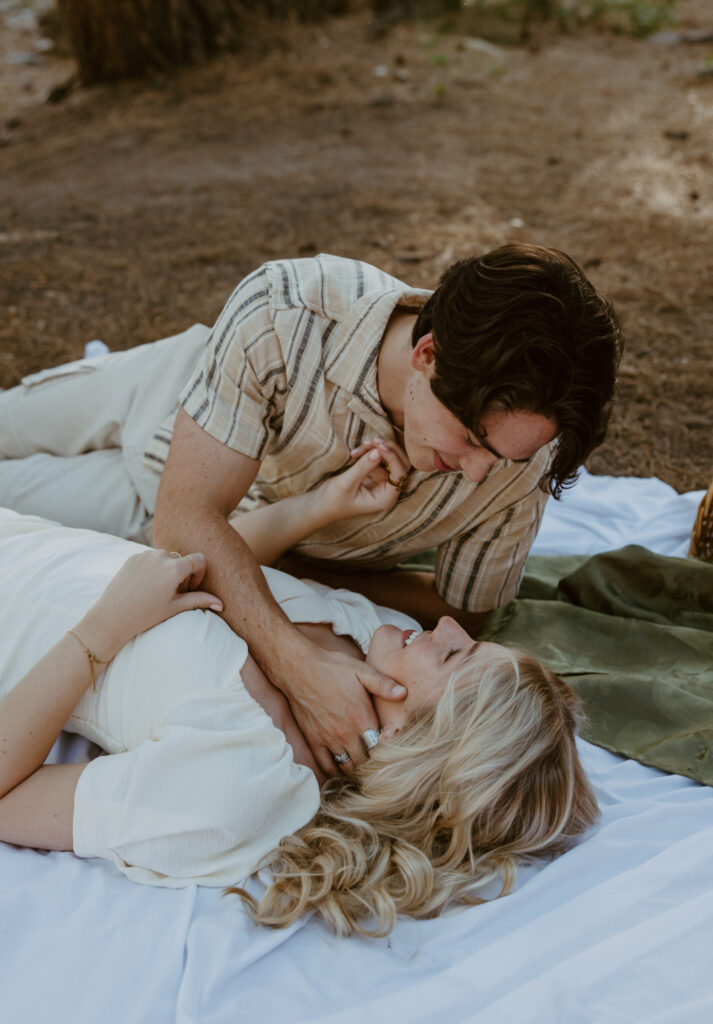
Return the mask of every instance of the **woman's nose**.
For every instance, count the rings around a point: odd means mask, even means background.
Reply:
[[[470,644],[472,640],[468,633],[450,616],[444,616],[440,618],[434,631],[435,638],[443,643]]]

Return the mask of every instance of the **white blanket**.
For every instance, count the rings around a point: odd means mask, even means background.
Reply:
[[[304,921],[291,930],[276,932],[253,928],[232,900],[211,889],[166,890],[132,884],[105,861],[81,861],[69,853],[40,853],[0,844],[0,1020],[19,1024],[217,1024],[259,1020],[261,1024],[328,1021],[343,1024],[434,1022],[605,1024],[702,1024],[713,1019],[713,977],[709,968],[713,920],[713,790],[629,761],[582,742],[582,755],[603,810],[602,824],[584,842],[553,862],[523,871],[516,891],[507,898],[421,924],[402,920],[388,940],[335,940],[315,921]],[[592,552],[636,541],[663,553],[684,554],[700,494],[679,496],[658,481],[585,477],[560,505],[550,503],[536,549],[542,553]],[[79,757],[84,741],[64,737],[54,752],[57,758]]]

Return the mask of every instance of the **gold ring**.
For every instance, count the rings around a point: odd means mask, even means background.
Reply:
[[[401,493],[405,492],[408,477],[408,473],[404,473],[398,480],[394,480],[389,474],[388,479],[388,483],[396,489]]]
[[[179,559],[183,557],[181,554],[175,551],[171,551],[173,552],[169,552],[169,553],[172,557],[179,558]]]

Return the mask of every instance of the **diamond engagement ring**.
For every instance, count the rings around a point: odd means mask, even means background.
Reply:
[[[335,763],[340,764],[345,764],[351,760],[349,753],[345,751],[337,754],[333,754],[332,757]]]
[[[370,728],[361,733],[361,738],[366,748],[367,752],[377,745],[378,745],[380,737],[380,733],[378,729]]]

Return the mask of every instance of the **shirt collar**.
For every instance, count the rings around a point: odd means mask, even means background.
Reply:
[[[393,278],[395,288],[367,292],[351,306],[347,315],[335,330],[329,347],[330,351],[325,360],[325,376],[331,381],[352,394],[363,405],[373,413],[383,417],[385,413],[378,394],[377,377],[377,362],[381,342],[389,320],[397,306],[418,311],[431,295],[430,291],[410,288]]]

